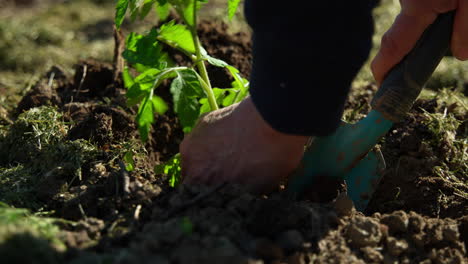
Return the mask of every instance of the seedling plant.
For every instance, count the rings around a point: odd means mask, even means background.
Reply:
[[[118,0],[116,7],[115,23],[118,29],[123,23],[126,13],[130,14],[131,20],[144,19],[153,9],[161,21],[166,21],[172,10],[177,14],[181,22],[170,21],[150,30],[146,34],[130,33],[126,40],[126,47],[123,54],[128,66],[133,67],[133,72],[127,66],[122,73],[124,84],[127,89],[127,103],[130,107],[138,105],[138,110],[136,118],[140,135],[143,142],[147,141],[151,126],[155,122],[154,114],[164,114],[168,109],[168,105],[158,94],[157,88],[167,79],[172,79],[170,90],[173,97],[174,110],[182,126],[184,133],[190,132],[198,119],[203,114],[239,102],[248,95],[248,81],[240,76],[239,72],[236,68],[221,60],[211,57],[203,47],[197,34],[197,25],[199,10],[209,0]],[[226,68],[233,78],[232,87],[222,88],[212,87],[205,63],[219,67]],[[180,164],[179,155],[175,155],[168,163],[156,167],[158,172],[162,172],[170,176],[170,185],[175,186],[180,178]],[[184,54],[191,59],[193,66],[181,66],[174,63],[167,52],[168,49],[174,49]],[[241,0],[228,0],[228,17],[232,19]],[[125,160],[131,163],[131,155],[125,155]]]

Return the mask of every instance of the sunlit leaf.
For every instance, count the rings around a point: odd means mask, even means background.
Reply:
[[[142,72],[150,68],[162,69],[169,66],[173,64],[167,53],[163,51],[163,45],[158,42],[156,36],[157,38],[158,33],[156,29],[152,29],[149,33],[145,35],[141,35],[136,33],[130,33],[126,40],[126,48],[123,53],[123,57],[127,60],[128,63],[141,66],[135,68],[139,71]]]
[[[140,9],[140,19],[144,19],[149,13],[151,10],[153,6],[156,1],[157,0],[145,0],[141,8]]]
[[[125,153],[124,157],[125,167],[127,171],[133,171],[135,166],[133,158],[133,152],[131,151],[129,151]]]
[[[177,154],[168,161],[166,163],[155,166],[155,173],[158,174],[166,174],[169,178],[169,184],[171,187],[175,187],[180,183],[181,179],[181,171],[180,154]]]
[[[153,95],[152,101],[153,107],[154,110],[159,114],[163,114],[167,111],[169,107],[168,106],[162,98],[158,96]]]
[[[176,48],[181,49],[187,53],[191,54],[195,53],[195,48],[193,39],[189,29],[184,25],[180,24],[176,24],[172,21],[161,26],[159,30],[159,38],[168,43],[172,46]]]
[[[178,77],[174,79],[171,85],[171,93],[173,94],[174,110],[178,115],[180,121],[182,125],[184,132],[189,132],[194,125],[199,116],[200,112],[200,107],[199,98],[204,96],[204,93],[198,78],[194,70],[191,69],[178,72]]]
[[[128,0],[118,0],[117,4],[116,5],[116,10],[115,17],[114,21],[117,28],[121,28],[120,27],[125,17],[126,12],[129,4]]]
[[[229,19],[232,19],[234,16],[237,10],[240,3],[240,0],[228,0],[228,15]]]
[[[163,21],[167,20],[170,14],[170,4],[166,1],[158,0],[158,3],[156,7],[156,11],[158,15],[160,20]]]

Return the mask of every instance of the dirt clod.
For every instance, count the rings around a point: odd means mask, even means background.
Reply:
[[[304,242],[304,240],[302,235],[299,231],[295,230],[289,230],[287,231],[282,233],[277,237],[276,242],[276,243],[286,251],[294,251],[299,250],[301,249]]]
[[[387,242],[386,244],[390,254],[396,257],[400,256],[400,255],[408,249],[408,243],[404,240],[399,240],[393,237],[389,237],[387,238]]]
[[[382,234],[380,230],[380,226],[378,222],[372,219],[370,219],[363,217],[359,216],[352,219],[350,224],[346,232],[346,237],[350,240],[350,244],[354,247],[359,248],[369,246],[376,246],[380,241],[382,237]]]
[[[402,233],[406,232],[408,225],[408,218],[405,212],[401,211],[397,211],[390,215],[384,215],[381,220],[381,222],[389,227],[389,230],[390,234],[401,233]]]
[[[363,254],[364,260],[368,263],[381,263],[383,260],[384,259],[382,255],[379,251],[372,247],[364,247],[360,249]]]
[[[284,254],[282,249],[270,240],[263,238],[261,238],[253,242],[254,254],[260,258],[270,260],[279,260],[283,258]]]
[[[340,193],[336,199],[333,204],[335,210],[339,216],[351,216],[355,210],[353,202],[345,193]]]

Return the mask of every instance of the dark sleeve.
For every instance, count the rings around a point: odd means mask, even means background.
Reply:
[[[314,136],[325,136],[334,132],[339,125],[343,112],[344,105],[352,81],[368,57],[373,31],[372,9],[375,4],[372,0],[351,1],[347,0],[323,1],[245,0],[245,13],[248,21],[253,30],[253,64],[250,83],[250,91],[253,102],[264,119],[275,129],[283,133]]]

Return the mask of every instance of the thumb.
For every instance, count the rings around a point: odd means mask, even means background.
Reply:
[[[437,17],[437,13],[430,13],[426,15],[409,15],[403,12],[402,11],[397,17],[391,28],[383,35],[380,48],[376,56],[371,63],[371,70],[378,84],[380,85],[387,73],[407,55],[415,45],[427,27],[434,22]]]

